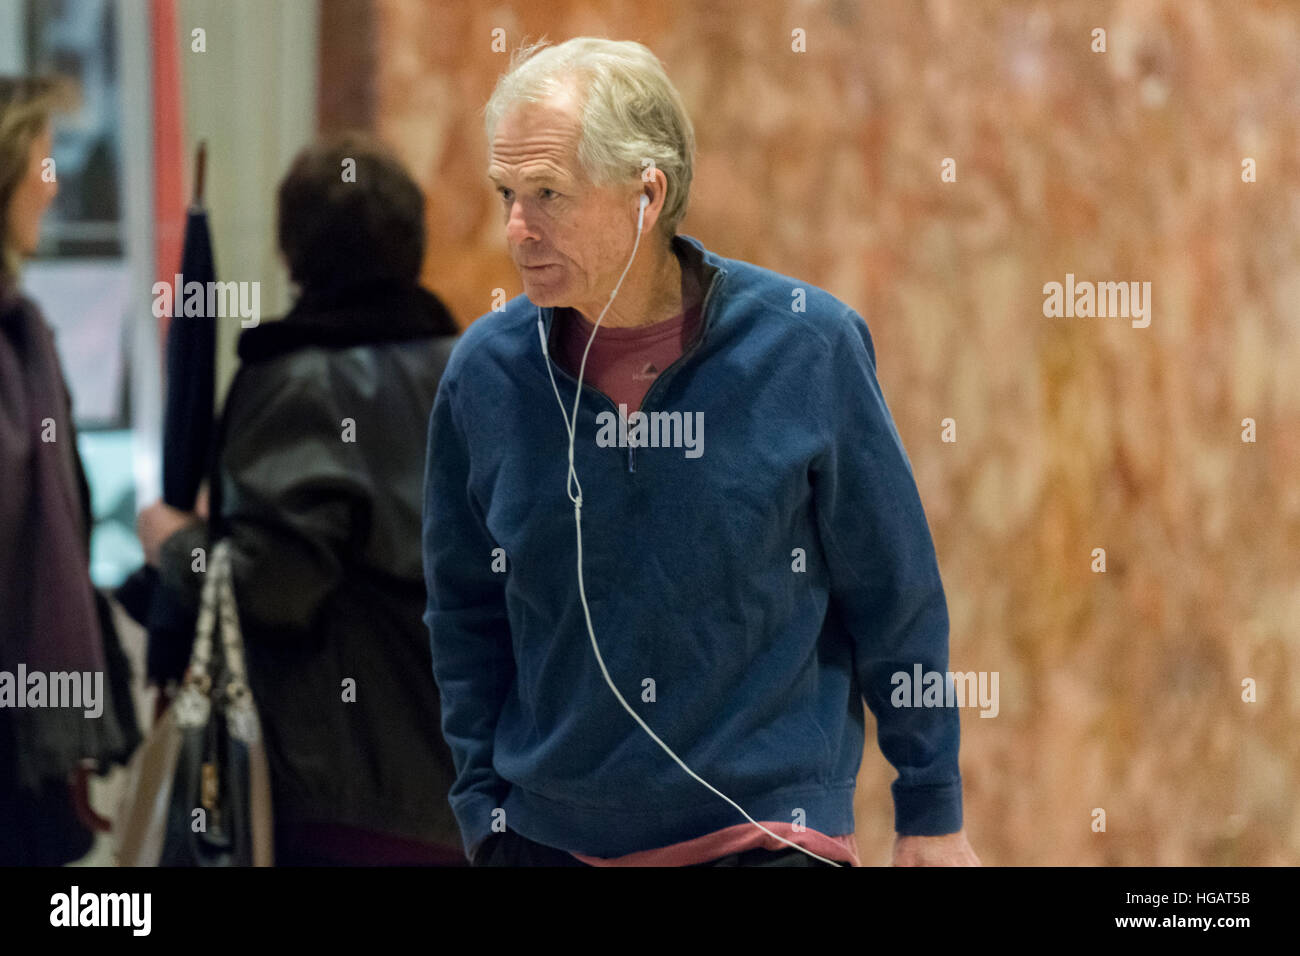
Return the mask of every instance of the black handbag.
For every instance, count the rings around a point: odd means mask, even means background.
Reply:
[[[229,539],[217,543],[207,573],[190,664],[172,708],[180,738],[159,862],[160,866],[271,866],[273,841],[269,771],[256,707],[245,675],[243,645],[233,590]],[[213,642],[213,629],[220,632],[220,642]]]

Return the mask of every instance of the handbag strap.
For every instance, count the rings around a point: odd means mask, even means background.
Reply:
[[[214,547],[203,587],[193,650],[183,685],[176,699],[178,724],[183,727],[204,726],[209,719],[213,700],[212,658],[214,629],[220,621],[222,659],[223,707],[232,735],[248,744],[256,743],[260,737],[260,727],[246,673],[242,635],[234,593],[230,538],[224,538]]]
[[[190,660],[174,704],[178,724],[182,727],[199,727],[207,724],[211,707],[211,677],[209,672],[212,648],[212,634],[215,623],[221,571],[218,558],[221,553],[222,541],[213,554],[205,573],[195,635]]]
[[[228,538],[218,543],[215,556],[219,570],[218,610],[220,617],[225,671],[223,675],[226,698],[225,710],[231,733],[234,737],[250,745],[256,743],[260,737],[260,726],[246,674],[243,641],[233,586],[233,565]]]

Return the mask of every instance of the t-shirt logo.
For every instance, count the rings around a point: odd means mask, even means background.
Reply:
[[[653,362],[647,364],[641,372],[633,374],[633,380],[643,380],[656,378],[659,373],[659,371]]]

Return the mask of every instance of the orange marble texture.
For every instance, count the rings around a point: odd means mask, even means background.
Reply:
[[[430,246],[424,277],[465,323],[490,309],[493,289],[520,292],[489,183],[480,111],[508,57],[492,51],[492,29],[503,28],[510,49],[525,37],[595,35],[644,41],[663,61],[689,107],[698,136],[696,177],[683,230],[715,250],[825,287],[866,316],[876,344],[880,380],[910,457],[935,539],[950,606],[952,669],[1000,672],[1000,714],[962,713],[966,830],[986,865],[1300,864],[1300,242],[1300,8],[1292,4],[1162,0],[1042,3],[877,2],[443,3],[376,0],[375,130],[397,147],[429,194]],[[1134,329],[1127,318],[1045,318],[1043,285],[1071,274],[1084,281],[1150,281],[1151,326]],[[877,751],[871,715],[856,808],[863,862],[887,863],[892,842],[891,768]],[[1107,30],[1107,52],[1091,51],[1093,27]],[[1242,182],[1243,158],[1256,160],[1258,182]],[[1245,417],[1257,422],[1257,443],[1240,440]],[[956,160],[956,182],[940,181],[944,157]],[[941,420],[956,420],[957,441],[941,441]],[[1242,679],[1257,681],[1257,702],[1242,701]],[[1090,570],[1096,547],[1106,549],[1106,573]],[[806,52],[792,52],[792,30],[806,30]],[[1106,832],[1092,830],[1094,807],[1106,811]]]

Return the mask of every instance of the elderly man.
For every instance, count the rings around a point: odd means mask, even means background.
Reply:
[[[471,325],[451,357],[430,418],[423,542],[433,666],[458,777],[449,797],[474,865],[857,865],[852,801],[865,738],[863,698],[878,719],[880,748],[896,769],[894,864],[978,864],[962,830],[958,714],[953,708],[891,707],[892,674],[947,670],[947,609],[934,550],[911,470],[876,379],[873,345],[863,319],[823,290],[712,252],[675,230],[686,210],[695,142],[690,120],[657,59],[641,44],[582,38],[520,50],[486,107],[489,167],[524,294]]]

